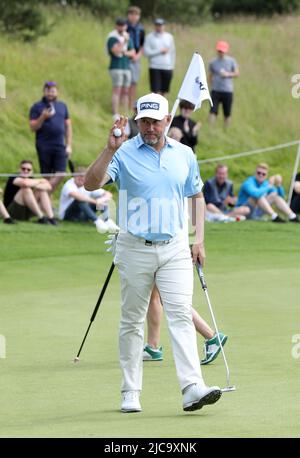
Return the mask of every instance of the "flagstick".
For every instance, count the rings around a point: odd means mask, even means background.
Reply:
[[[171,113],[171,119],[165,130],[165,135],[167,135],[170,128],[172,122],[177,110],[178,106],[180,102],[180,99],[178,98],[176,99],[171,112],[170,115]]]
[[[208,99],[212,106],[212,101],[209,92],[207,84],[205,69],[203,59],[199,53],[195,52],[190,63],[184,78],[173,107],[172,109],[170,122],[166,128],[164,134],[167,135],[173,119],[178,107],[180,100],[187,100],[195,106],[194,111],[201,107],[202,101]],[[204,90],[207,91],[205,97],[201,96],[201,92]],[[195,84],[198,89],[195,96]]]

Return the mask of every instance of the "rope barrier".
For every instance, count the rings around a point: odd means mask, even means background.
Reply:
[[[269,152],[286,148],[297,145],[300,145],[300,140],[296,140],[288,143],[280,144],[270,147],[243,152],[240,153],[216,157],[207,159],[199,160],[198,163],[201,164],[220,161],[242,157]],[[58,177],[60,176],[65,177],[82,176],[82,173],[67,173],[63,172],[61,173],[49,173],[45,174],[39,173],[35,173],[30,176],[35,177]],[[9,173],[0,173],[0,177],[14,177],[19,176],[19,174]]]
[[[292,142],[276,145],[272,147],[269,147],[261,149],[252,150],[247,152],[243,152],[235,154],[217,157],[201,160],[197,162],[202,164],[205,163],[221,161],[229,159],[235,159],[233,158],[248,156],[263,153],[285,148],[296,145],[300,145],[300,140],[297,140]]]
[[[38,178],[43,177],[69,177],[80,176],[84,175],[81,173],[67,173],[63,172],[61,173],[46,173],[48,174],[37,173],[31,174],[30,177]],[[19,177],[20,175],[20,173],[9,173],[11,174],[5,173],[0,173],[0,178],[3,177]]]

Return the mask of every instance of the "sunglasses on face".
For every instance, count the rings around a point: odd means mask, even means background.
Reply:
[[[260,176],[266,176],[267,174],[268,173],[264,172],[257,171],[256,174]]]
[[[32,170],[32,168],[22,167],[21,166],[21,170],[27,172],[31,172]]]

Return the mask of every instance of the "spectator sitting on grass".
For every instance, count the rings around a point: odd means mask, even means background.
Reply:
[[[228,166],[219,163],[216,168],[214,177],[205,182],[203,191],[205,199],[207,211],[207,220],[214,221],[235,221],[244,220],[247,215],[249,215],[250,211],[249,207],[241,205],[242,206],[235,206],[237,202],[237,198],[234,194],[232,181],[228,180]]]
[[[19,174],[16,176],[10,176],[7,182],[4,193],[4,204],[6,207],[12,218],[22,221],[26,221],[35,216],[39,217],[37,223],[44,224],[58,225],[54,216],[49,195],[52,189],[48,180],[41,178],[36,179],[32,177],[33,171],[33,163],[29,160],[21,160]]]
[[[118,226],[114,222],[109,216],[108,202],[112,199],[112,195],[110,192],[99,189],[93,192],[87,191],[84,187],[84,179],[86,171],[85,167],[77,167],[75,170],[76,175],[65,183],[61,191],[59,210],[59,218],[66,221],[80,222],[93,221],[99,233],[104,233],[108,231],[115,232],[118,230]],[[101,210],[103,219],[97,215],[96,210]]]
[[[237,206],[248,206],[250,210],[249,218],[255,219],[259,219],[263,213],[270,216],[272,221],[278,223],[283,223],[285,222],[272,207],[272,205],[282,213],[288,217],[289,221],[299,223],[300,220],[287,204],[280,194],[280,186],[276,188],[275,178],[271,179],[271,183],[267,180],[269,166],[264,163],[257,164],[255,176],[248,177],[243,183],[238,196]]]
[[[300,174],[299,172],[296,176],[296,178],[294,184],[293,192],[291,204],[291,209],[296,213],[300,213]]]
[[[14,224],[15,222],[10,216],[1,200],[0,201],[0,215],[3,219],[3,222],[7,224]],[[0,189],[0,194],[4,193],[3,192],[1,188]]]

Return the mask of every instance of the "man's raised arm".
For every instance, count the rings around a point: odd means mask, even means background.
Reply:
[[[91,164],[87,170],[85,177],[84,186],[86,190],[91,191],[98,189],[107,183],[110,179],[110,177],[107,173],[107,168],[115,153],[125,140],[126,138],[124,131],[127,122],[127,118],[122,117],[115,122],[110,132],[107,144],[104,149],[95,161]],[[121,129],[121,136],[117,137],[113,135],[114,129]]]

